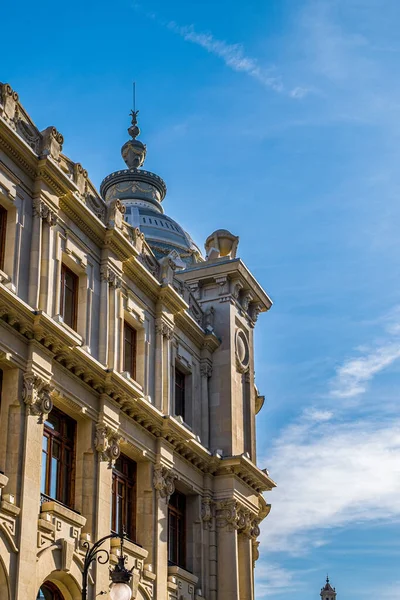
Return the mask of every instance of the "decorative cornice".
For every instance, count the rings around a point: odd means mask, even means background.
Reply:
[[[33,372],[26,372],[23,377],[23,390],[22,395],[24,402],[27,406],[28,414],[36,415],[39,416],[41,421],[44,419],[44,416],[50,413],[53,407],[53,402],[51,398],[51,394],[53,387],[50,383],[44,380]]]
[[[177,477],[173,471],[162,465],[158,464],[154,466],[153,480],[153,484],[154,488],[157,492],[158,496],[163,499],[168,503],[170,496],[174,493],[175,489],[175,481]]]

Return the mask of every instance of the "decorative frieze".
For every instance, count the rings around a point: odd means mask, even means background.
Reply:
[[[99,453],[101,461],[108,461],[110,468],[111,468],[120,455],[120,447],[121,437],[117,432],[107,425],[103,423],[98,423],[96,426],[96,431],[94,443],[96,449]]]
[[[168,504],[170,496],[174,493],[175,489],[175,481],[177,477],[173,471],[162,465],[155,465],[154,469],[153,480],[153,485],[159,496],[164,499],[165,499]]]
[[[23,398],[24,402],[27,406],[28,414],[38,415],[43,420],[44,416],[50,413],[53,407],[53,403],[51,395],[53,388],[50,383],[44,380],[40,377],[32,372],[24,373],[23,392]]]

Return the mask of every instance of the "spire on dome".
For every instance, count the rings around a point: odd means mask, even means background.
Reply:
[[[138,126],[137,116],[140,110],[131,110],[130,114],[131,118],[131,125],[128,129],[128,132],[132,139],[126,142],[121,149],[122,158],[129,169],[137,169],[141,167],[145,161],[147,149],[145,144],[136,139],[140,134],[140,130]]]

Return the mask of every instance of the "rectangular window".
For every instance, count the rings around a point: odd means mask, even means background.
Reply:
[[[185,533],[186,527],[186,499],[185,495],[176,491],[171,495],[168,507],[168,560],[170,565],[178,566],[182,568],[186,568],[186,537]]]
[[[7,218],[7,212],[4,207],[0,205],[0,268],[2,271],[4,267],[5,253],[6,230]]]
[[[133,379],[137,378],[136,377],[136,363],[137,341],[137,331],[125,322],[124,323],[124,363],[123,370],[128,371]]]
[[[135,542],[136,534],[136,463],[124,455],[120,455],[115,464],[113,469],[112,480],[111,519],[111,530],[119,534],[124,528],[129,539]]]
[[[53,408],[44,425],[42,444],[42,467],[41,490],[44,500],[51,499],[56,500],[69,507],[73,507],[74,489],[74,454],[75,444],[76,422],[72,419],[57,409]]]
[[[63,264],[61,270],[61,292],[60,313],[63,318],[64,323],[71,327],[72,329],[76,329],[77,319],[77,311],[78,285],[79,279],[76,274]]]
[[[185,420],[185,382],[186,378],[185,374],[180,371],[175,367],[175,415],[180,416]]]

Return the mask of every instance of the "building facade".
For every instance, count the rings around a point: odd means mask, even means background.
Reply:
[[[105,177],[98,193],[83,167],[62,154],[63,137],[53,126],[39,132],[10,85],[0,85],[0,600],[80,600],[84,546],[124,527],[128,536],[123,549],[133,573],[131,584],[134,598],[164,600],[252,600],[254,596],[254,568],[258,555],[259,524],[270,512],[262,493],[275,487],[267,472],[256,467],[255,418],[263,403],[254,381],[253,334],[258,315],[271,307],[270,299],[237,255],[238,238],[225,230],[215,231],[207,240],[205,257],[184,230],[164,213],[165,184],[159,176],[142,169],[147,149],[138,139],[137,113],[133,113],[129,140],[121,149],[126,168]],[[92,600],[109,589],[109,565],[96,563],[90,571],[89,596]],[[118,539],[103,545],[110,553],[110,565],[118,561]]]
[[[327,576],[325,585],[321,589],[320,594],[321,600],[336,600],[337,593],[335,588],[331,586],[329,578],[329,576]]]

